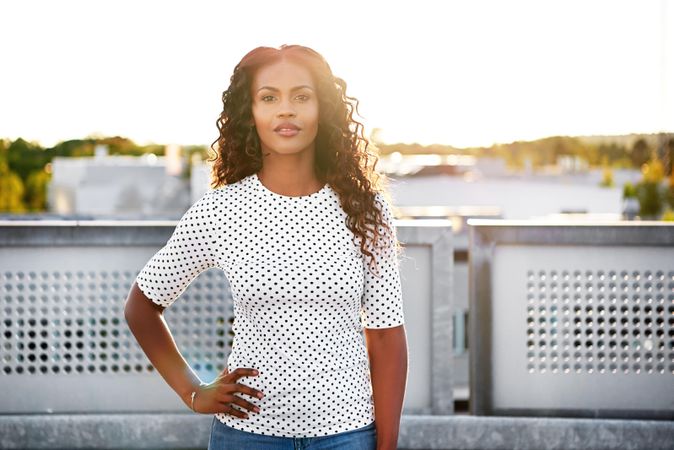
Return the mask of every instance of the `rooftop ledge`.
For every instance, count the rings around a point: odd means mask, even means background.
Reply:
[[[514,449],[523,450],[570,449],[588,450],[607,449],[671,449],[674,441],[674,421],[601,419],[465,416],[402,415],[398,444],[398,449]],[[206,448],[213,416],[209,414],[179,413],[145,414],[40,414],[0,416],[0,442],[5,449],[56,448],[193,449]]]

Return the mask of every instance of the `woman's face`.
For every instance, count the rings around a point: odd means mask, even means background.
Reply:
[[[304,152],[314,152],[319,120],[319,105],[315,86],[309,71],[302,66],[287,60],[261,67],[254,77],[252,84],[252,114],[260,141],[263,155],[270,153],[285,154],[294,154]]]

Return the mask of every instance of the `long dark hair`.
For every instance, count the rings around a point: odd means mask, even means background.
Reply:
[[[236,66],[230,80],[230,85],[222,94],[223,109],[216,122],[220,136],[210,145],[215,154],[208,162],[212,162],[211,184],[213,188],[236,182],[262,169],[262,157],[259,139],[256,129],[252,126],[252,99],[250,91],[254,76],[261,67],[286,59],[300,64],[308,69],[316,83],[319,106],[319,122],[315,150],[315,172],[320,181],[328,184],[339,196],[341,206],[348,216],[346,225],[360,242],[361,253],[370,257],[370,266],[377,266],[371,250],[377,247],[392,248],[396,257],[403,251],[395,232],[384,221],[382,205],[377,206],[376,193],[380,194],[391,207],[390,196],[385,186],[389,182],[385,176],[376,172],[377,155],[368,148],[372,146],[363,134],[364,126],[353,117],[354,110],[358,115],[358,100],[346,94],[347,82],[333,74],[329,65],[322,55],[310,48],[298,45],[283,45],[279,48],[258,47],[246,54]]]

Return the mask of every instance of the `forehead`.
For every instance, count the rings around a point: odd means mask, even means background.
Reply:
[[[282,60],[278,62],[261,67],[253,77],[252,86],[253,90],[257,91],[260,87],[265,86],[274,87],[280,89],[288,89],[302,85],[307,85],[313,88],[314,84],[310,71],[303,66],[295,62]]]

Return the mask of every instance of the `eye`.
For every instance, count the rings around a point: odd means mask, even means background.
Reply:
[[[267,100],[264,99],[268,98],[272,98],[274,97],[270,95],[266,95],[261,98],[261,99],[263,102]]]
[[[298,96],[298,97],[302,97],[304,99],[301,101],[307,101],[311,98],[310,97],[309,95],[301,94],[299,95]]]

